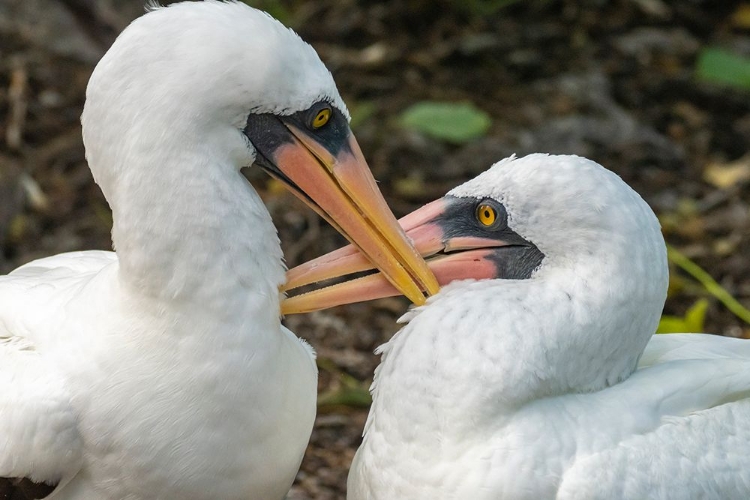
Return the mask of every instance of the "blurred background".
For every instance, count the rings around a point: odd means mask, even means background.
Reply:
[[[750,338],[750,118],[750,1],[656,0],[518,1],[498,0],[393,0],[378,2],[347,0],[262,0],[246,2],[269,11],[313,45],[332,72],[352,113],[352,127],[391,207],[399,217],[513,153],[573,153],[586,156],[617,172],[648,201],[660,218],[670,249],[672,278],[662,331],[701,331]],[[0,272],[37,258],[64,251],[110,248],[111,213],[86,166],[79,122],[87,80],[95,64],[124,26],[143,12],[143,0],[0,0]],[[286,324],[318,350],[320,370],[320,410],[311,444],[290,499],[343,499],[347,468],[358,445],[369,402],[367,390],[378,360],[372,351],[398,330],[395,321],[408,307],[403,299],[388,299],[287,319]],[[333,230],[262,173],[249,168],[247,175],[266,200],[277,225],[290,267],[345,243]]]

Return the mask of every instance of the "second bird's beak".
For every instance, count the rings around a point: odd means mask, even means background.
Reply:
[[[399,222],[423,257],[432,257],[427,263],[441,286],[460,279],[486,279],[498,277],[498,270],[493,260],[493,251],[507,245],[503,240],[471,236],[448,236],[440,224],[444,220],[446,199],[439,199],[402,218]],[[282,311],[286,314],[308,312],[358,302],[399,295],[398,291],[379,273],[366,276],[287,298],[282,304]],[[287,288],[290,289],[321,281],[372,269],[372,265],[353,246],[347,246],[291,269],[287,274]]]
[[[364,254],[366,261],[381,270],[387,281],[416,304],[425,303],[424,291],[430,296],[439,290],[437,281],[422,257],[414,248],[383,199],[355,138],[347,125],[339,125],[338,129],[331,128],[326,135],[313,133],[292,117],[279,117],[272,115],[255,115],[255,120],[249,120],[245,132],[257,150],[257,162],[330,223]],[[303,312],[291,309],[282,311],[286,313]]]

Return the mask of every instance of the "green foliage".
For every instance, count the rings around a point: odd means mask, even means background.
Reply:
[[[706,312],[709,304],[707,299],[699,299],[694,305],[689,308],[684,317],[665,315],[660,320],[656,333],[662,334],[677,333],[699,333],[704,331],[704,325]]]
[[[705,48],[700,52],[696,66],[696,73],[699,78],[713,82],[723,84],[742,89],[750,90],[750,59],[722,49],[714,48]]]
[[[413,105],[404,111],[400,116],[399,122],[404,128],[415,130],[437,139],[456,144],[466,143],[485,135],[492,123],[488,114],[467,102],[454,103],[450,102],[434,102],[424,101]]]
[[[280,0],[241,0],[246,4],[252,7],[262,10],[266,12],[279,21],[288,26],[292,23],[292,13],[283,4]]]
[[[357,408],[369,408],[372,401],[367,382],[362,382],[347,374],[341,371],[332,360],[324,358],[317,358],[316,363],[321,371],[325,371],[334,375],[338,378],[339,383],[334,387],[318,395],[317,404],[319,409],[342,406]]]
[[[340,373],[340,377],[341,385],[336,389],[325,392],[319,395],[317,404],[319,408],[334,406],[343,406],[361,408],[369,408],[372,401],[370,393],[367,387],[356,379],[345,373]]]
[[[357,128],[363,123],[373,116],[376,110],[376,107],[374,103],[370,101],[358,101],[349,105],[349,109],[351,117],[350,126],[353,130]]]
[[[750,311],[741,304],[725,289],[714,280],[708,273],[682,253],[667,244],[668,259],[700,283],[706,291],[717,299],[730,311],[746,323],[750,324]]]

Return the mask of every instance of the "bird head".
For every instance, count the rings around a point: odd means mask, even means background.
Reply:
[[[616,175],[592,161],[576,156],[557,156],[535,154],[520,158],[506,158],[475,178],[453,189],[445,196],[402,218],[400,222],[420,253],[426,258],[441,286],[460,280],[502,279],[507,280],[540,279],[550,274],[569,272],[581,276],[591,273],[624,272],[631,280],[652,279],[656,282],[654,296],[661,296],[666,290],[667,276],[666,255],[658,221],[646,202]],[[288,298],[281,308],[289,312],[301,312],[396,295],[396,291],[377,273]],[[287,285],[289,289],[373,268],[351,247],[345,247],[288,271]]]
[[[313,49],[290,30],[266,14],[239,2],[186,2],[153,9],[126,28],[94,70],[87,91],[87,100],[82,118],[84,141],[91,170],[113,208],[120,203],[118,198],[127,196],[121,186],[137,184],[139,190],[149,189],[149,176],[175,180],[193,176],[207,178],[232,175],[245,166],[258,165],[286,186],[354,243],[394,286],[416,303],[424,303],[423,291],[435,294],[438,285],[420,255],[414,250],[382,198],[348,122],[349,115],[330,74]],[[203,161],[163,162],[185,170],[164,173],[158,165],[152,169],[132,169],[138,158],[158,152],[173,158],[185,158],[188,150]]]

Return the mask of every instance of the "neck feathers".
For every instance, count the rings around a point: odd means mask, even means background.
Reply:
[[[278,305],[278,288],[285,276],[279,240],[269,214],[259,197],[239,171],[230,166],[219,168],[193,151],[173,151],[170,158],[143,160],[139,163],[124,166],[117,182],[110,186],[114,218],[113,241],[119,259],[121,280],[139,293],[148,297],[201,303],[201,307],[210,307],[229,312],[235,299],[238,307],[244,307],[248,295],[266,297],[260,303]]]

